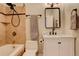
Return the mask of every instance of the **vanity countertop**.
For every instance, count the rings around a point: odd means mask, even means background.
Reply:
[[[59,37],[57,38],[61,37],[62,38],[63,37],[67,38],[71,37],[69,38],[73,37],[71,38],[77,38],[75,36],[67,35],[43,35],[43,37],[50,38],[54,38]]]

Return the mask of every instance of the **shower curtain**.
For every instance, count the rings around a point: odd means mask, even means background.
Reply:
[[[38,25],[38,16],[36,15],[31,15],[30,20],[30,30],[31,40],[38,40],[39,36]]]

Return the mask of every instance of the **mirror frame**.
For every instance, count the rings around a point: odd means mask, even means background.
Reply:
[[[58,28],[62,27],[61,26],[61,19],[60,12],[60,8],[45,8],[45,28],[48,29],[52,29],[54,27],[47,27],[46,24],[46,10],[49,9],[55,9],[59,10],[59,27],[55,27]]]

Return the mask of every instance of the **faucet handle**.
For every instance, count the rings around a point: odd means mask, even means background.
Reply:
[[[49,32],[49,35],[51,35],[51,32]]]
[[[55,35],[57,35],[57,32],[55,32]]]
[[[54,35],[54,32],[51,33]]]

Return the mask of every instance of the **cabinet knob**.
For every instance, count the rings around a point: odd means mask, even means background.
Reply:
[[[58,44],[61,44],[61,42],[58,42]]]

